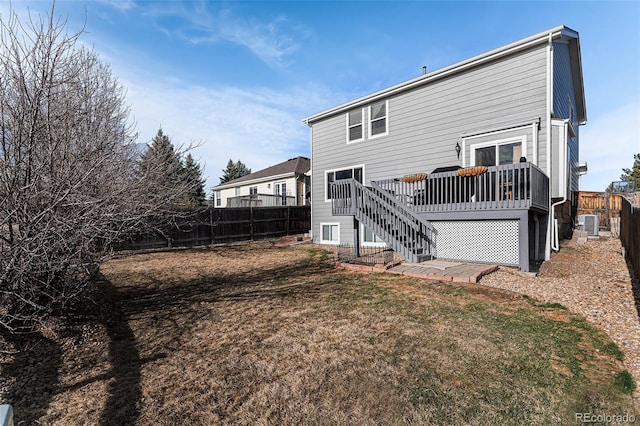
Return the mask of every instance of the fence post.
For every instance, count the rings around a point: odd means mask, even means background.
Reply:
[[[290,214],[291,206],[287,206],[286,215],[286,234],[287,236],[290,235]]]
[[[209,216],[209,229],[210,241],[210,245],[214,244],[215,238],[215,231],[213,223],[214,210],[214,206],[209,206],[208,210]]]
[[[254,224],[253,207],[250,206],[250,240],[253,241],[254,239]]]

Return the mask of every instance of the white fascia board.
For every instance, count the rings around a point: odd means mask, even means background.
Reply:
[[[562,25],[551,29],[470,58],[457,63],[393,86],[324,111],[305,118],[301,121],[310,126],[314,122],[342,112],[352,108],[358,107],[385,97],[404,91],[427,84],[431,82],[488,62],[504,56],[518,52],[539,44],[544,44],[548,42],[550,35],[553,40],[562,36],[577,37],[577,32]]]

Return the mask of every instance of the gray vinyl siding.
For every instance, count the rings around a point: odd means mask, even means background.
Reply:
[[[579,160],[579,128],[577,120],[576,99],[574,89],[574,84],[571,67],[569,46],[568,42],[558,41],[553,43],[554,54],[553,55],[554,62],[553,85],[553,114],[555,118],[559,118],[566,119],[570,118],[569,104],[573,105],[573,128],[575,132],[575,137],[569,137],[568,142],[571,168],[570,175],[570,183],[569,190],[574,191],[579,191],[579,177],[577,167],[577,163]]]
[[[462,136],[467,133],[511,126],[515,123],[530,122],[541,119],[538,135],[538,165],[544,170],[546,166],[546,67],[547,61],[546,46],[541,46],[441,79],[388,98],[389,135],[346,144],[346,113],[341,113],[313,123],[312,139],[313,201],[313,234],[319,242],[319,222],[341,222],[341,241],[352,242],[353,217],[332,217],[330,202],[325,202],[325,170],[361,165],[365,165],[364,175],[365,185],[372,180],[387,179],[420,172],[429,173],[439,166],[462,165],[462,154],[458,160],[455,148],[456,142],[462,143]],[[532,132],[530,128],[526,130],[528,149],[532,149]],[[368,110],[365,107],[365,135],[367,130]]]

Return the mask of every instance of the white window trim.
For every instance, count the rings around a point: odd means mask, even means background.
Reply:
[[[345,115],[346,119],[345,118],[346,126],[346,138],[347,144],[357,143],[363,141],[365,138],[365,108],[361,108],[361,121],[360,125],[362,128],[362,137],[358,139],[351,140],[349,139],[350,133],[349,116],[350,112],[353,112],[354,110],[347,111]]]
[[[319,231],[320,233],[320,244],[339,245],[340,243],[340,238],[341,234],[340,223],[338,222],[321,222]],[[337,226],[338,239],[337,241],[329,240],[324,240],[323,237],[323,227],[325,226]]]
[[[374,139],[380,137],[386,136],[389,132],[389,111],[388,100],[385,100],[385,132],[374,135],[372,133],[372,110],[371,112],[372,105],[369,105],[368,110],[368,135],[370,139]],[[379,103],[378,101],[373,103]]]
[[[378,242],[367,242],[364,240],[365,234],[365,228],[364,224],[360,223],[360,242],[363,248],[364,247],[375,247],[382,248],[387,246],[387,245],[384,241]],[[375,235],[375,233],[372,234]]]
[[[340,171],[350,169],[362,168],[362,179],[364,185],[365,179],[365,167],[364,163],[359,165],[347,166],[333,169],[329,169],[324,171],[324,181],[323,185],[324,191],[324,196],[325,202],[331,202],[331,198],[327,198],[328,187],[327,189],[327,175],[332,172]]]
[[[514,137],[484,142],[480,142],[475,144],[472,144],[468,147],[470,148],[469,153],[470,157],[469,162],[470,166],[475,166],[475,150],[479,148],[484,148],[486,147],[503,145],[520,142],[522,147],[522,156],[527,157],[527,146],[526,142],[527,138],[525,135]]]

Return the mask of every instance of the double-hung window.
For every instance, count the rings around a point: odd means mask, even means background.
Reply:
[[[364,117],[363,109],[359,109],[347,113],[347,141],[352,142],[359,141],[364,139],[364,134],[363,121]]]
[[[388,134],[388,129],[389,123],[388,116],[388,100],[383,100],[372,103],[365,108],[354,109],[346,113],[346,123],[347,143],[350,143],[374,138]]]
[[[257,190],[257,186],[251,186],[249,189],[249,194],[252,195],[256,195],[258,191]]]
[[[335,181],[353,178],[360,183],[363,183],[363,169],[362,165],[357,167],[348,168],[332,171],[328,171],[325,173],[326,177],[326,199],[327,201],[332,199],[331,189],[332,185]]]
[[[379,101],[369,106],[369,133],[370,137],[373,137],[385,135],[388,133],[388,118],[387,120],[388,101]]]

